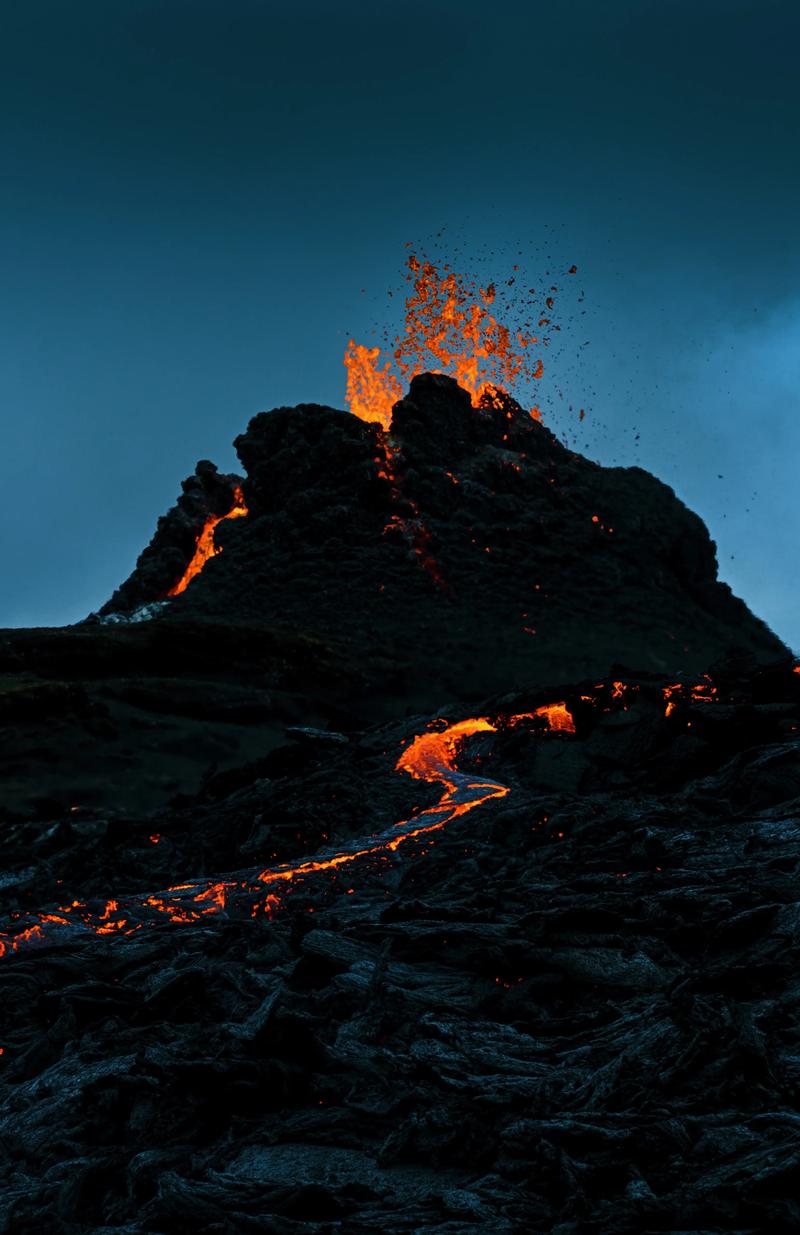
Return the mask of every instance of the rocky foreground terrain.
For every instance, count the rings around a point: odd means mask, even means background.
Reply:
[[[221,477],[205,463],[102,615],[65,631],[5,631],[0,639],[4,854],[0,916],[0,1231],[25,1235],[316,1235],[390,1232],[608,1233],[797,1231],[800,1127],[800,676],[787,649],[719,582],[708,532],[666,487],[637,469],[602,469],[572,454],[514,405],[473,410],[447,379],[422,377],[397,409],[391,437],[344,414],[309,406],[257,416],[238,443],[246,476]],[[217,552],[182,591],[175,592],[209,517],[219,520]],[[240,487],[248,514],[226,521]]]

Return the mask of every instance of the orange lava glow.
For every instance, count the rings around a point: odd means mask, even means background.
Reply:
[[[167,593],[168,597],[176,596],[183,592],[194,577],[202,571],[209,559],[219,554],[221,550],[215,543],[215,530],[218,524],[228,519],[239,518],[248,514],[241,487],[235,486],[232,509],[224,516],[209,516],[203,529],[197,539],[195,551],[181,578]]]
[[[178,926],[203,923],[218,916],[254,919],[274,917],[283,907],[288,894],[300,891],[309,877],[326,874],[336,876],[341,870],[362,864],[359,873],[370,870],[370,861],[384,862],[406,842],[428,837],[489,801],[504,798],[510,791],[507,786],[460,770],[457,765],[463,742],[478,734],[491,734],[506,726],[512,728],[530,721],[544,721],[548,730],[566,735],[576,733],[574,720],[565,700],[541,706],[530,712],[499,717],[496,723],[486,717],[471,718],[447,725],[440,721],[414,737],[397,758],[395,769],[420,781],[443,786],[439,802],[381,831],[339,847],[323,849],[307,859],[232,873],[215,879],[192,880],[146,896],[117,896],[100,901],[73,901],[41,912],[12,911],[8,927],[0,931],[0,958],[33,948],[82,937],[127,938],[146,928],[169,923]],[[675,682],[660,689],[668,717],[679,704],[710,704],[718,699],[718,690],[707,675],[701,682]],[[597,682],[598,695],[581,694],[581,701],[605,713],[624,706],[623,700],[640,689],[640,685],[616,681],[609,684]],[[353,895],[353,886],[341,890]]]
[[[543,374],[543,360],[528,353],[539,341],[533,322],[514,329],[499,321],[492,309],[497,296],[494,283],[481,288],[446,265],[440,267],[411,253],[407,261],[407,280],[410,286],[405,303],[404,332],[395,338],[391,358],[382,359],[380,347],[369,348],[350,339],[344,358],[347,375],[346,399],[350,410],[364,420],[377,421],[385,428],[390,427],[393,404],[402,396],[403,385],[424,371],[447,373],[471,394],[474,406],[501,406],[502,393],[521,380],[539,380]],[[530,414],[540,420],[537,407]]]
[[[485,717],[460,721],[441,730],[429,730],[413,739],[397,760],[396,768],[419,780],[440,784],[445,788],[438,803],[380,833],[339,850],[323,852],[299,863],[284,863],[268,869],[239,872],[214,881],[190,881],[144,897],[110,899],[100,905],[75,900],[53,912],[12,914],[13,930],[0,932],[0,957],[71,936],[130,936],[143,929],[167,922],[176,925],[196,924],[211,916],[245,910],[250,918],[271,917],[282,907],[282,898],[272,889],[265,895],[264,886],[298,889],[308,876],[336,871],[368,858],[387,858],[404,843],[435,832],[489,800],[507,796],[508,787],[458,771],[456,762],[461,742],[474,734],[496,732],[496,726]]]
[[[387,834],[379,835],[361,848],[344,850],[330,856],[311,859],[297,866],[285,866],[262,872],[258,878],[262,883],[287,882],[309,874],[333,870],[360,859],[396,851],[402,843],[441,829],[454,818],[465,814],[488,800],[505,796],[509,791],[507,787],[492,782],[476,781],[455,769],[455,760],[459,744],[463,739],[478,732],[496,732],[496,727],[485,718],[463,720],[439,732],[427,732],[416,737],[401,755],[395,767],[417,779],[442,784],[446,789],[438,804],[423,811],[412,820],[401,821]]]
[[[509,719],[509,725],[515,725],[525,720],[538,719],[544,719],[551,730],[575,734],[575,726],[572,716],[564,702],[560,702],[543,706],[530,713],[519,714]]]
[[[380,365],[380,350],[377,346],[372,348],[357,344],[351,339],[343,361],[347,369],[346,402],[352,413],[364,420],[380,422],[385,429],[390,426],[392,406],[402,397],[402,389],[399,380],[392,374],[390,360]]]
[[[717,688],[711,684],[711,679],[705,674],[705,681],[696,684],[684,683],[674,683],[663,688],[662,692],[665,702],[665,716],[670,717],[679,703],[709,703],[713,702],[718,693]]]

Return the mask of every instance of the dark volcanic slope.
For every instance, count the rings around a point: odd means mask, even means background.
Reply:
[[[431,837],[403,845],[389,862],[366,859],[338,874],[313,875],[284,890],[276,916],[235,914],[114,937],[72,938],[0,960],[0,1231],[15,1235],[411,1235],[423,1231],[443,1235],[627,1235],[796,1232],[800,1033],[798,957],[800,834],[800,678],[788,665],[752,675],[731,665],[664,704],[664,679],[587,682],[489,701],[480,709],[499,726],[464,741],[458,767],[510,789]],[[142,891],[241,862],[312,852],[323,834],[339,844],[439,798],[439,790],[393,771],[397,753],[428,721],[419,716],[352,737],[288,747],[236,777],[211,781],[201,798],[148,821],[85,819],[59,827],[12,823],[4,834],[6,906]],[[560,697],[574,708],[576,733],[547,732],[534,721],[508,728],[501,719]]]
[[[213,463],[202,459],[197,465],[195,474],[182,483],[182,493],[174,507],[159,519],[155,535],[138,559],[135,571],[115,593],[103,610],[113,612],[129,612],[147,603],[163,599],[179,579],[209,518],[227,516],[234,504],[236,490],[242,479],[236,475],[220,474]]]
[[[236,443],[247,477],[223,475],[203,461],[142,555],[135,571],[105,606],[103,620],[55,631],[8,631],[0,635],[0,768],[5,790],[0,812],[49,818],[75,805],[117,812],[149,810],[179,792],[195,792],[205,774],[251,760],[281,742],[285,724],[302,723],[348,729],[520,687],[606,673],[614,663],[662,672],[702,670],[734,645],[765,663],[787,655],[779,640],[716,580],[715,549],[702,522],[679,502],[671,490],[640,469],[604,469],[571,452],[510,400],[503,408],[472,409],[468,396],[449,378],[427,375],[414,379],[408,398],[397,404],[390,440],[377,427],[340,411],[309,405],[259,414]],[[181,578],[200,534],[212,518],[219,552],[178,596],[163,600]],[[226,521],[240,484],[250,514]],[[118,623],[144,605],[149,621]]]
[[[329,637],[350,652],[377,651],[394,663],[394,673],[375,683],[378,714],[483,695],[514,686],[605,673],[614,662],[657,671],[701,670],[735,644],[766,662],[786,653],[779,640],[716,577],[715,548],[702,522],[664,485],[639,468],[605,469],[568,450],[510,399],[502,408],[473,409],[467,394],[449,377],[426,375],[413,379],[408,397],[396,405],[388,445],[379,427],[330,409],[308,404],[259,414],[235,443],[247,475],[243,486],[250,517],[219,526],[218,541],[224,550],[170,607],[167,620],[197,619],[283,626]],[[141,571],[106,608],[157,598],[141,586]]]
[[[237,443],[246,477],[221,477],[204,463],[101,618],[61,631],[6,631],[0,639],[0,765],[6,785],[0,916],[0,1235],[495,1235],[651,1235],[798,1231],[800,815],[800,676],[783,646],[717,579],[713,545],[702,523],[663,485],[638,469],[603,469],[570,452],[513,404],[475,410],[452,380],[426,375],[395,408],[392,436],[341,412],[309,405],[258,415]],[[168,600],[211,519],[220,551],[178,596]]]

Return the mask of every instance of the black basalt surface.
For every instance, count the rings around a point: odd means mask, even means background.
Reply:
[[[369,860],[292,884],[274,917],[224,916],[191,925],[166,925],[126,938],[57,941],[0,961],[0,1066],[2,1078],[0,1230],[20,1233],[152,1235],[369,1232],[714,1232],[795,1231],[797,1215],[800,863],[800,679],[788,663],[760,671],[728,661],[665,712],[665,680],[647,676],[563,685],[487,700],[480,709],[500,727],[464,741],[457,764],[510,789],[435,834],[403,845],[389,862]],[[210,780],[201,795],[144,818],[9,824],[4,835],[6,909],[159,887],[247,862],[311,854],[325,836],[341,844],[437,801],[441,790],[394,770],[398,752],[429,720],[420,716],[341,739],[305,730],[262,762]],[[508,728],[502,719],[559,698],[574,707],[576,733],[547,732],[538,721]]]
[[[703,524],[667,487],[640,469],[604,469],[567,449],[511,400],[476,409],[450,378],[422,375],[395,409],[390,435],[337,410],[302,404],[257,415],[237,442],[243,477],[201,463],[129,578],[100,614],[73,628],[0,632],[0,1235],[655,1235],[656,1232],[796,1233],[800,1131],[800,675],[783,644],[718,580],[713,542]],[[434,831],[370,853],[371,839],[404,820],[406,831],[437,816],[424,814],[443,796],[441,780],[413,778],[396,767],[414,739],[469,718],[487,719],[452,755],[477,801]],[[183,573],[207,519],[230,512],[239,484],[249,513],[216,526],[218,552],[186,590],[161,603]],[[362,856],[271,883],[257,873],[360,849]],[[174,922],[158,906],[190,883],[186,903],[203,909]],[[221,899],[191,900],[195,886],[240,889]],[[250,872],[261,897],[249,900],[230,872]],[[571,728],[549,728],[541,708]]]

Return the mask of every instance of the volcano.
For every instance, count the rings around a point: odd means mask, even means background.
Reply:
[[[573,452],[499,387],[421,371],[387,413],[372,419],[308,403],[258,414],[236,441],[241,475],[201,462],[127,578],[100,611],[73,628],[1,632],[0,674],[5,792],[0,957],[4,1173],[2,1231],[150,1235],[367,1232],[614,1232],[795,1230],[798,868],[800,864],[800,673],[786,647],[718,578],[714,544],[702,522],[663,484],[639,468],[603,468]]]
[[[412,703],[424,709],[534,683],[603,674],[617,661],[662,673],[699,672],[734,647],[762,662],[787,654],[782,644],[717,578],[715,548],[704,525],[666,486],[639,468],[602,468],[568,449],[508,396],[480,406],[449,376],[426,373],[413,379],[407,397],[396,403],[388,429],[315,404],[276,410],[256,416],[235,444],[246,475],[221,478],[202,462],[129,577],[100,612],[105,619],[148,614],[147,606],[181,592],[159,615],[165,621],[301,629],[374,666],[362,705],[369,720]],[[184,586],[207,525],[215,529],[220,551]]]

